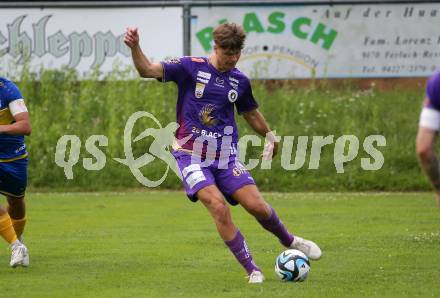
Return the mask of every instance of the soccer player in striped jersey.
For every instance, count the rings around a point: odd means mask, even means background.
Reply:
[[[209,211],[220,235],[226,245],[247,272],[250,283],[261,283],[264,278],[260,268],[254,262],[243,235],[234,224],[226,201],[232,205],[240,204],[267,230],[273,233],[285,247],[300,249],[311,259],[319,259],[322,251],[315,243],[289,233],[275,211],[262,197],[252,177],[237,157],[238,134],[234,114],[234,108],[260,136],[268,136],[273,141],[270,145],[273,149],[271,153],[276,154],[278,146],[276,139],[258,108],[258,104],[254,98],[249,79],[235,67],[240,57],[246,35],[241,27],[231,22],[218,26],[214,31],[214,52],[208,57],[184,57],[159,63],[151,63],[143,53],[139,45],[139,35],[136,28],[128,28],[124,40],[131,49],[134,64],[140,75],[146,78],[156,78],[164,82],[173,81],[178,87],[176,115],[179,126],[176,132],[176,140],[173,153],[182,176],[187,195],[194,202],[200,200]]]
[[[15,84],[6,78],[0,77],[0,193],[7,197],[8,208],[0,207],[0,235],[11,245],[11,254],[10,267],[22,266],[27,267],[29,264],[29,258],[28,251],[22,240],[22,234],[26,223],[25,210],[25,203],[24,199],[27,182],[27,169],[28,155],[24,141],[24,135],[29,135],[31,132],[31,127],[28,112],[22,96],[19,90]]]
[[[440,70],[431,76],[427,84],[424,105],[421,112],[418,133],[416,141],[416,150],[422,167],[429,179],[434,189],[436,195],[438,207],[440,207],[440,169],[435,145],[440,127]]]

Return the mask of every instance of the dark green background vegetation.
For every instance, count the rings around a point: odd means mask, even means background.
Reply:
[[[360,142],[359,155],[344,166],[345,173],[337,175],[334,163],[334,143],[323,148],[319,169],[313,170],[308,169],[311,141],[309,137],[306,161],[301,169],[294,171],[283,170],[279,156],[274,159],[271,170],[256,169],[251,172],[262,190],[281,191],[306,191],[385,190],[389,191],[410,190],[429,190],[429,185],[421,172],[414,152],[418,118],[423,97],[423,89],[378,91],[374,86],[362,90],[348,82],[338,87],[321,81],[319,86],[311,84],[306,87],[300,87],[283,80],[272,87],[265,81],[253,81],[254,94],[260,104],[260,108],[273,129],[281,136],[296,136],[292,152],[296,153],[297,136],[323,136],[334,135],[334,141],[342,135],[356,135]],[[25,71],[18,84],[27,102],[31,115],[33,131],[27,142],[30,151],[29,186],[40,189],[77,190],[118,189],[142,187],[126,166],[116,162],[112,158],[125,158],[123,150],[123,135],[125,124],[130,115],[137,111],[147,111],[155,115],[163,125],[175,120],[176,88],[173,83],[163,84],[155,81],[133,80],[120,80],[133,75],[128,71],[116,70],[103,80],[97,80],[98,72],[91,75],[88,80],[79,81],[76,73],[68,70],[55,71],[43,71],[37,76]],[[77,135],[82,143],[80,160],[73,168],[74,180],[66,180],[63,169],[55,164],[55,150],[58,139],[65,134]],[[84,143],[90,135],[106,135],[109,141],[108,146],[101,148],[107,157],[106,167],[99,171],[86,171],[82,165],[82,158],[93,157],[85,150]],[[361,145],[367,135],[384,135],[388,145],[377,148],[382,152],[385,162],[382,168],[376,171],[366,171],[361,168],[361,158],[370,158]],[[165,163],[157,159],[142,169],[143,173],[151,179],[162,176],[165,169]],[[152,138],[133,144],[135,158],[147,151]],[[161,187],[174,189],[181,188],[180,182],[174,174],[170,174]],[[156,127],[153,122],[139,121],[135,127],[133,138],[148,127]],[[242,118],[238,116],[240,135],[253,133]],[[261,148],[249,148],[248,156],[255,159],[261,152]]]

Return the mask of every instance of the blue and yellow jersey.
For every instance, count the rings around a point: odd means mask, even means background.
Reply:
[[[13,101],[18,100],[23,98],[19,90],[15,84],[7,79],[0,76],[0,125],[12,124],[15,120],[11,113],[10,109],[10,105]],[[20,159],[27,157],[27,153],[24,141],[24,136],[20,136],[5,134],[0,134],[0,162],[8,162]]]

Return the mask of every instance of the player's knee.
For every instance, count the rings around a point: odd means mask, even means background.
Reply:
[[[252,204],[248,208],[248,212],[252,214],[254,216],[258,218],[268,218],[266,217],[270,216],[270,209],[268,205],[263,201],[260,201]]]
[[[226,223],[228,222],[230,217],[229,214],[229,209],[227,205],[224,201],[214,201],[211,207],[211,211],[213,215],[217,221],[222,223]]]
[[[270,212],[270,207],[265,201],[259,192],[255,194],[251,194],[253,195],[247,197],[247,199],[241,201],[242,206],[252,215],[258,218],[265,218],[269,216],[271,211]]]
[[[24,197],[19,198],[15,198],[9,197],[7,199],[9,207],[8,210],[8,212],[12,218],[16,219],[20,219],[25,217],[25,208]]]
[[[422,160],[427,160],[431,158],[434,153],[434,151],[431,145],[429,144],[417,143],[416,146],[416,153],[418,157]]]
[[[8,196],[7,199],[9,206],[14,207],[21,207],[24,203],[24,197],[16,198],[18,197],[12,197]]]

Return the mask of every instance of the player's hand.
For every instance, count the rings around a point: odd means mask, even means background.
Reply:
[[[262,158],[266,160],[270,160],[271,159],[277,155],[279,142],[267,142],[265,146],[262,154]]]
[[[138,45],[139,45],[139,39],[138,28],[136,27],[128,27],[126,30],[124,37],[124,43],[130,48],[132,48]]]
[[[276,136],[276,131],[270,131],[266,133],[266,137],[265,139],[266,143],[263,150],[262,157],[265,160],[270,160],[277,155],[280,138],[279,136]]]

